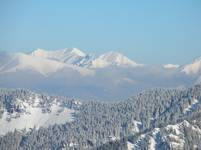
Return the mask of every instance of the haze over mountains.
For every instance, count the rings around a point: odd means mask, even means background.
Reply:
[[[39,49],[29,53],[0,53],[0,87],[4,87],[0,91],[0,149],[82,149],[119,150],[123,149],[134,150],[146,149],[151,150],[199,149],[201,146],[200,142],[201,138],[201,83],[201,58],[197,58],[190,63],[185,65],[170,64],[150,65],[136,62],[117,52],[108,52],[97,57],[84,53],[78,49],[74,48],[60,50],[50,51]],[[23,89],[4,89],[6,88],[25,88]],[[42,93],[37,91],[47,92],[48,94]],[[114,102],[101,102],[103,101],[116,101]]]
[[[29,53],[0,53],[0,86],[10,88],[26,88],[38,91],[42,91],[53,94],[65,95],[71,97],[79,98],[84,100],[88,99],[107,100],[117,100],[124,99],[140,91],[150,88],[163,87],[167,88],[174,87],[180,87],[189,86],[201,82],[201,58],[197,58],[191,63],[181,66],[174,64],[149,65],[136,62],[117,52],[108,52],[97,57],[87,54],[76,48],[68,48],[60,50],[49,51],[38,49]]]

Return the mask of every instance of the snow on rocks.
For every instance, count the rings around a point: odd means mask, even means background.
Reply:
[[[36,127],[37,130],[40,127],[47,127],[50,125],[59,124],[63,124],[67,122],[73,121],[73,115],[71,114],[75,113],[75,109],[70,109],[57,103],[52,103],[49,107],[45,107],[40,105],[40,97],[36,96],[33,103],[31,103],[17,99],[17,103],[19,104],[19,110],[17,111],[13,111],[13,113],[8,112],[5,109],[0,120],[0,135],[4,135],[8,132],[16,130],[15,129],[19,130],[32,128]]]

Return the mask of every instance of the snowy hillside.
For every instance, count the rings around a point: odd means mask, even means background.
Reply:
[[[32,105],[29,104],[25,102],[23,102],[22,101],[21,106],[25,108],[19,108],[20,110],[20,112],[16,112],[10,113],[5,111],[2,116],[2,118],[0,121],[0,127],[1,127],[0,131],[0,135],[16,130],[28,129],[36,127],[37,129],[40,127],[47,127],[50,125],[59,124],[63,124],[65,123],[73,120],[73,116],[71,115],[75,112],[73,111],[75,110],[69,109],[56,103],[53,103],[51,107],[44,109],[46,108],[42,108],[39,106],[33,106],[37,104],[37,102],[36,102]]]
[[[128,58],[117,52],[111,52],[113,51],[109,52],[108,52],[104,54],[93,60],[90,67],[93,68],[102,68],[110,66],[123,66],[132,67],[143,66],[140,64],[138,64]]]
[[[185,150],[201,148],[201,104],[201,85],[197,85],[190,88],[184,89],[158,89],[145,91],[124,101],[111,103],[105,102],[90,101],[81,103],[80,101],[57,96],[50,96],[42,94],[36,94],[30,91],[24,90],[10,90],[4,89],[0,90],[0,121],[2,129],[0,139],[0,149],[10,148],[11,149],[40,149],[41,147],[44,149],[95,149],[112,150],[131,149],[139,150],[143,149],[148,150],[171,150],[180,149]],[[28,129],[27,131],[21,130],[23,127]],[[37,128],[32,128],[34,124]],[[5,133],[8,131],[15,131],[13,132]]]
[[[30,53],[31,56],[36,56],[34,57],[49,59],[64,63],[72,65],[83,66],[88,65],[92,58],[91,56],[84,53],[80,50],[76,48],[66,48],[66,49],[51,51],[47,51],[42,49],[38,49]]]
[[[25,71],[30,72],[30,71],[37,72],[45,76],[48,76],[54,73],[62,72],[63,70],[67,70],[71,71],[74,70],[79,72],[79,73],[84,75],[92,73],[93,72],[85,68],[81,68],[77,66],[74,66],[60,62],[54,60],[46,59],[39,57],[31,56],[26,54],[20,53],[16,53],[14,54],[8,54],[4,56],[7,58],[5,62],[0,66],[0,73],[9,73],[21,71]]]
[[[34,93],[30,93],[32,94],[27,94],[29,95],[25,97],[23,96],[18,98],[14,96],[12,102],[3,102],[7,105],[2,106],[1,104],[1,113],[2,111],[0,122],[0,135],[3,135],[9,132],[13,132],[15,130],[20,130],[27,129],[27,130],[35,128],[38,129],[41,127],[49,127],[50,125],[59,124],[66,124],[64,123],[73,121],[73,114],[76,113],[76,109],[73,108],[78,108],[81,104],[80,102],[72,101],[72,102],[71,106],[75,105],[72,107],[63,103],[60,98],[55,97],[49,98],[51,97],[47,97]],[[15,95],[10,95],[13,96]]]
[[[185,149],[188,147],[187,142],[188,135],[185,134],[186,130],[191,133],[196,132],[198,136],[201,136],[201,128],[197,125],[194,122],[193,124],[188,122],[188,121],[185,120],[180,123],[172,125],[167,125],[166,127],[160,128],[156,128],[149,132],[145,134],[140,135],[138,139],[133,143],[128,141],[127,143],[128,149],[129,150],[135,150],[142,149],[142,147],[149,150],[169,149],[174,150],[181,149]],[[193,146],[194,149],[200,147],[200,143],[195,143]]]
[[[78,59],[78,57],[81,58],[86,56],[87,55],[78,49],[74,48],[67,48],[65,49],[52,51],[48,51],[41,49],[34,50],[34,51],[29,54],[36,57],[45,58],[51,59],[55,60],[64,62],[69,60],[68,59],[68,58],[72,58],[72,59],[77,57]]]
[[[12,55],[10,53],[7,63],[1,66],[1,73],[11,72],[15,72],[19,70],[27,70],[32,71],[30,70],[36,71],[44,75],[48,75],[48,74],[56,72],[63,69],[65,66],[65,65],[56,61],[52,61],[44,59],[32,57],[28,55],[21,53],[17,53]]]

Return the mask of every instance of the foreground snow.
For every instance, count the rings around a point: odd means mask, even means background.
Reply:
[[[10,114],[6,111],[5,110],[0,121],[0,135],[3,135],[7,133],[7,132],[14,131],[15,129],[19,130],[32,128],[36,127],[37,129],[40,127],[47,127],[50,125],[59,124],[63,124],[67,122],[73,121],[73,117],[72,115],[75,111],[72,109],[68,109],[68,108],[64,106],[60,106],[58,102],[57,104],[56,102],[51,105],[51,107],[46,108],[42,108],[36,104],[40,103],[37,101],[36,100],[34,104],[30,104],[25,102],[21,102],[21,106],[23,111],[19,113],[20,112],[14,112],[11,114]]]
[[[184,112],[185,114],[192,111],[195,107],[196,109],[196,106],[200,103],[197,99],[193,99],[190,106],[189,104],[184,110]]]
[[[166,127],[162,128],[155,128],[151,131],[145,134],[141,134],[138,138],[134,143],[128,141],[127,144],[128,150],[137,150],[141,148],[141,145],[143,145],[145,141],[148,141],[148,144],[146,145],[148,150],[155,150],[159,148],[161,143],[167,142],[170,147],[170,149],[184,149],[185,140],[186,138],[185,131],[187,128],[193,132],[198,132],[196,133],[201,134],[201,130],[200,127],[194,124],[190,124],[188,121],[184,120],[183,122],[177,124],[171,125],[167,125]]]
[[[129,150],[133,150],[134,148],[134,144],[130,142],[127,142],[127,149]]]

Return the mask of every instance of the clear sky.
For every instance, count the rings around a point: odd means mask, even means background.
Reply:
[[[165,1],[159,0],[92,0],[4,0],[0,0],[0,51],[31,51],[37,48],[50,49],[60,49],[68,47],[76,47],[87,53],[91,53],[100,54],[110,50],[120,52],[139,63],[154,64],[160,64],[173,63],[182,64],[187,63],[196,57],[201,56],[201,0],[169,0]]]

